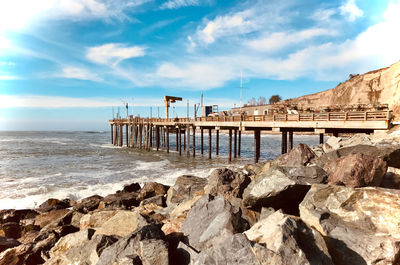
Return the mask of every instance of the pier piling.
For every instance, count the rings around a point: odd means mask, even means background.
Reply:
[[[282,131],[282,146],[281,146],[282,148],[281,153],[283,154],[287,153],[287,131]]]
[[[238,157],[240,157],[241,153],[241,130],[239,130],[238,133]]]
[[[196,147],[196,143],[195,145],[196,141],[195,135],[196,133],[196,128],[197,127],[193,126],[193,145],[192,143],[193,147],[193,157],[195,157]]]
[[[321,133],[319,135],[319,143],[322,144],[324,143],[324,135],[325,134]]]
[[[231,162],[232,160],[232,129],[229,129],[229,135],[228,140],[229,144],[228,142],[229,147],[228,156],[228,161]]]
[[[113,125],[109,126],[111,127],[111,144],[113,144]]]
[[[190,155],[190,129],[189,125],[186,126],[187,140],[187,146],[186,150],[188,158]]]
[[[219,155],[219,129],[217,129],[216,132],[216,155]]]
[[[166,127],[166,141],[167,153],[169,153],[169,129],[170,128]]]
[[[237,158],[237,131],[238,130],[234,129],[234,158]]]
[[[209,140],[208,138],[209,142],[208,146],[209,148],[208,147],[209,151],[208,149],[209,153],[208,151],[209,154],[209,159],[213,158],[212,157],[212,129],[210,128],[208,129],[209,133]]]
[[[259,129],[255,129],[254,132],[254,159],[255,163],[258,163],[260,156],[260,134],[261,134]]]
[[[203,133],[203,129],[201,126],[201,155],[203,155],[204,151],[204,141],[203,137],[204,137]]]
[[[293,148],[293,131],[289,131],[289,150],[292,150]]]

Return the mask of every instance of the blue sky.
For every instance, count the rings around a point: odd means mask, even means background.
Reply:
[[[181,96],[184,100],[171,110],[172,115],[185,116],[187,100],[189,100],[191,116],[194,103],[200,103],[200,93],[204,92],[205,104],[218,104],[222,110],[240,104],[240,76],[243,75],[243,103],[254,97],[279,94],[285,99],[328,89],[347,79],[348,75],[388,66],[400,59],[400,0],[343,0],[339,1],[291,0],[226,1],[210,0],[5,0],[0,2],[0,130],[107,130],[107,120],[112,117],[112,107],[117,111],[118,105],[122,109],[121,99],[134,106],[133,112],[142,116],[149,116],[151,107],[153,116],[157,116],[159,106],[160,116],[164,116],[163,95]]]

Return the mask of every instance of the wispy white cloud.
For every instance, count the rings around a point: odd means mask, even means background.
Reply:
[[[116,65],[120,62],[127,59],[136,57],[140,57],[145,55],[145,47],[139,46],[126,46],[122,44],[118,43],[109,43],[111,44],[106,44],[89,48],[87,51],[86,57],[91,61],[100,64],[107,64]]]
[[[293,32],[276,32],[263,37],[251,40],[245,44],[255,50],[260,51],[274,52],[285,48],[289,46],[303,42],[317,37],[324,36],[333,36],[338,33],[334,30],[322,28],[312,28]]]
[[[332,16],[336,14],[337,12],[337,10],[333,8],[329,8],[331,9],[318,9],[314,12],[313,13],[310,17],[312,19],[318,21],[326,22],[330,20]]]
[[[93,73],[87,69],[83,68],[68,66],[67,66],[63,68],[61,73],[55,76],[57,76],[57,77],[74,79],[87,80],[92,81],[99,82],[103,81],[103,78],[99,77],[97,74]]]
[[[354,21],[358,18],[363,16],[364,13],[363,12],[356,4],[355,0],[347,0],[347,2],[341,6],[340,7],[340,13],[344,16],[346,16],[349,21]]]
[[[224,15],[220,15],[211,20],[205,20],[202,25],[198,27],[197,31],[188,38],[193,48],[193,43],[198,44],[211,44],[222,38],[228,38],[240,36],[258,31],[271,29],[282,23],[287,21],[290,13],[288,9],[292,4],[292,1],[271,1],[262,0],[254,2],[248,8],[245,1],[239,10],[234,10]],[[285,9],[286,15],[281,15]]]
[[[23,79],[22,77],[10,75],[0,75],[0,80],[19,80]]]
[[[198,6],[208,1],[192,0],[169,0],[165,2],[159,7],[162,9],[177,9],[182,7],[193,6]]]

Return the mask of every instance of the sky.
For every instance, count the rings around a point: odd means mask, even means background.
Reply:
[[[124,101],[129,103],[129,114],[157,117],[165,115],[163,99],[165,95],[182,97],[184,101],[173,104],[169,116],[186,116],[188,102],[191,117],[194,111],[193,105],[200,102],[200,94],[204,93],[204,103],[208,105],[217,104],[220,110],[234,107],[260,96],[267,98],[276,94],[286,99],[329,89],[346,80],[350,74],[360,74],[390,65],[400,60],[400,0],[224,0],[0,0],[0,130],[108,130],[108,120],[119,111],[125,116]],[[241,102],[240,93],[241,79],[243,84]]]

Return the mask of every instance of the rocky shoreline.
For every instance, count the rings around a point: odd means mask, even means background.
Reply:
[[[35,209],[0,211],[0,265],[29,264],[147,264],[252,264],[256,265],[283,264],[333,264],[337,265],[366,264],[400,264],[400,144],[396,139],[356,135],[348,139],[332,137],[323,145],[309,147],[301,143],[288,153],[273,160],[240,168],[218,168],[207,178],[192,176],[180,176],[172,187],[153,182],[141,186],[137,183],[126,186],[122,190],[104,197],[95,195],[78,201],[50,199]]]

